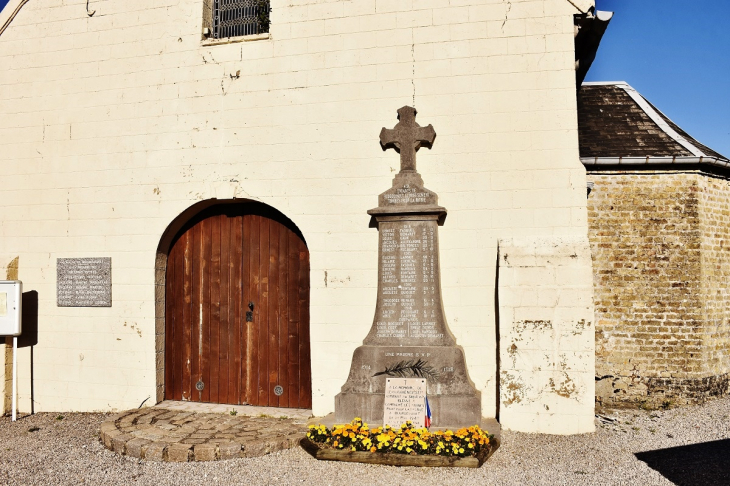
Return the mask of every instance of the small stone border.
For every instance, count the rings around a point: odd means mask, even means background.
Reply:
[[[291,419],[268,417],[243,417],[214,413],[199,413],[165,409],[148,408],[123,412],[102,423],[99,437],[106,448],[120,454],[152,461],[186,462],[193,461],[213,461],[244,457],[256,457],[297,446],[306,431],[306,426]]]

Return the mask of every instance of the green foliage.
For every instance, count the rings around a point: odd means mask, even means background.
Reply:
[[[271,9],[269,0],[257,0],[256,5],[256,15],[259,33],[268,33],[270,26],[270,13]]]
[[[388,367],[384,370],[376,373],[373,376],[387,375],[393,377],[398,377],[405,378],[410,377],[425,378],[431,380],[438,379],[438,374],[432,367],[427,365],[427,361],[419,359],[417,360],[401,361],[394,365]]]

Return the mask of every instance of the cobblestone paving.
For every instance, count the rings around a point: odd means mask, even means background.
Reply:
[[[306,432],[305,421],[298,418],[278,418],[266,416],[250,417],[218,413],[206,413],[176,410],[155,407],[128,411],[112,417],[101,425],[101,439],[105,447],[120,454],[152,461],[186,462],[191,461],[211,461],[242,457],[257,457],[276,451],[295,447]]]

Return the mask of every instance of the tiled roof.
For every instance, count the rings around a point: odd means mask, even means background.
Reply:
[[[730,162],[727,158],[700,143],[680,128],[626,83],[584,83],[578,93],[578,117],[580,156],[585,165],[638,164],[658,163],[663,164],[692,163],[706,163],[726,167]]]

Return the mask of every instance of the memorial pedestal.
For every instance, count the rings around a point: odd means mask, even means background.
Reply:
[[[430,146],[435,136],[432,126],[420,127],[415,123],[415,109],[408,107],[398,110],[400,123],[392,130],[383,129],[380,136],[383,148],[396,148],[401,155],[401,170],[393,180],[393,187],[379,196],[379,206],[367,212],[372,216],[371,226],[379,230],[379,256],[378,291],[375,315],[371,330],[361,346],[355,350],[348,379],[335,400],[335,423],[348,423],[356,416],[373,425],[382,425],[386,377],[426,378],[428,399],[432,413],[432,426],[456,428],[481,424],[481,395],[469,378],[463,350],[456,342],[446,323],[441,297],[438,240],[438,227],[445,222],[446,209],[438,205],[437,194],[424,188],[421,176],[415,171],[415,152],[421,145]]]

